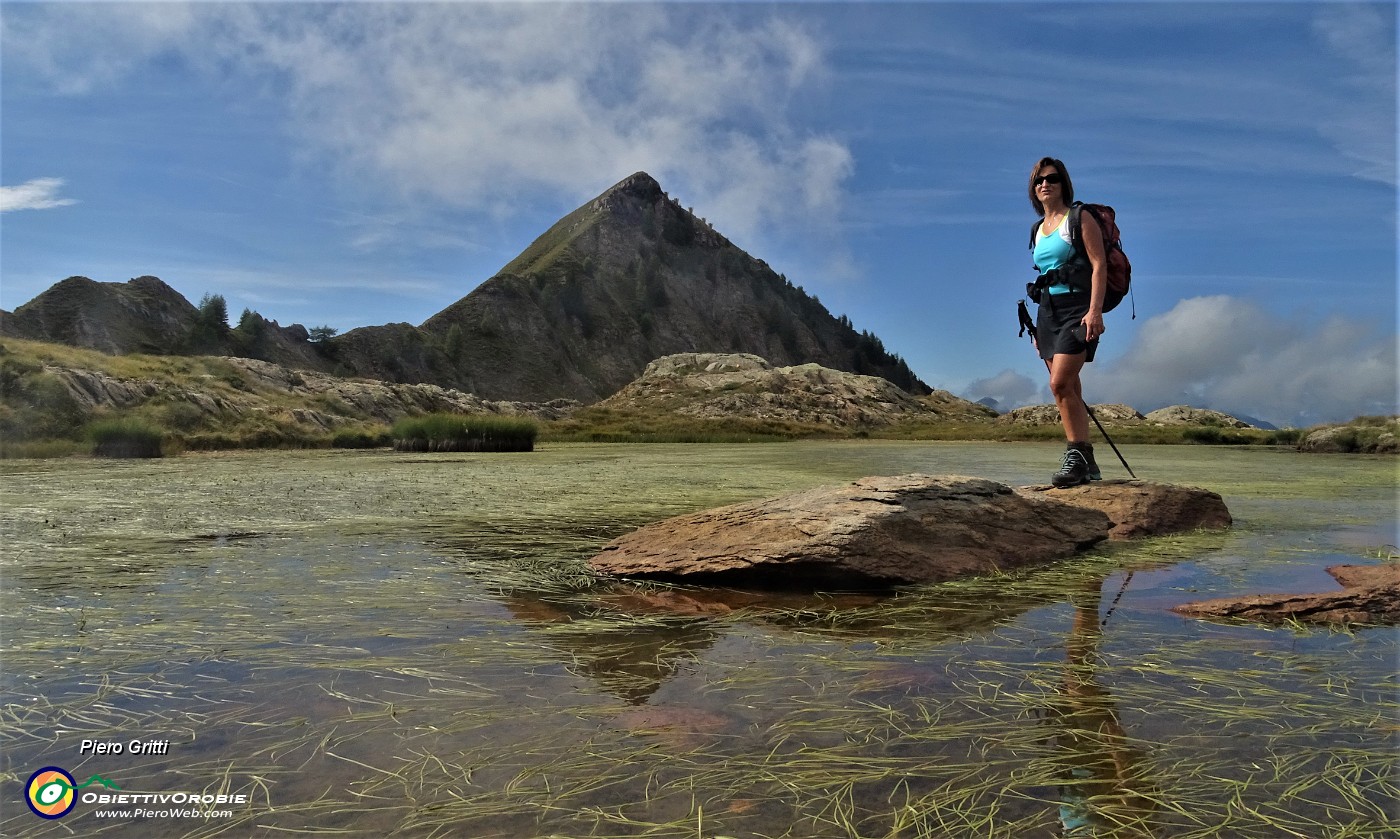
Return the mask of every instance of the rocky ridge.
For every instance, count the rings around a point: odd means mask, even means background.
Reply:
[[[1011,410],[997,417],[995,422],[1005,425],[1021,425],[1032,426],[1059,425],[1061,421],[1057,405],[1050,404],[1027,406]],[[1100,404],[1091,406],[1099,420],[1106,425],[1124,425],[1141,423],[1145,416],[1130,406],[1122,404]]]
[[[371,420],[389,424],[405,416],[435,412],[532,416],[539,419],[558,419],[578,405],[565,399],[547,403],[532,403],[485,400],[470,394],[429,384],[405,384],[342,378],[312,371],[299,370],[252,359],[230,357],[219,359],[235,372],[218,380],[206,374],[201,385],[185,386],[162,380],[121,378],[103,372],[67,367],[48,366],[43,369],[60,383],[83,413],[90,415],[102,410],[129,409],[152,403],[165,407],[178,405],[198,415],[185,421],[192,424],[253,414],[284,414],[292,421],[312,429],[333,430]]]
[[[1155,410],[1146,414],[1143,419],[1147,424],[1164,425],[1201,425],[1228,428],[1255,428],[1252,424],[1226,413],[1214,410],[1197,408],[1184,405],[1176,405]]]
[[[648,364],[642,375],[600,403],[600,407],[629,411],[664,412],[705,420],[739,417],[760,420],[777,420],[846,430],[885,426],[904,421],[954,420],[988,422],[995,416],[991,410],[941,391],[917,398],[882,378],[849,373],[812,364],[778,367],[753,354],[685,353],[663,357]]]
[[[1203,426],[1234,429],[1257,427],[1227,413],[1182,405],[1171,406],[1151,411],[1145,415],[1128,405],[1118,403],[1091,405],[1100,422],[1106,425],[1126,426],[1137,425],[1162,426]],[[1037,426],[1060,424],[1058,408],[1052,404],[1020,407],[1007,412],[997,418],[998,423]]]

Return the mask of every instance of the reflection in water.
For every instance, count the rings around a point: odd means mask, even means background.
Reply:
[[[1020,596],[1006,595],[997,604],[959,594],[923,590],[897,596],[887,593],[847,593],[821,594],[619,583],[579,598],[545,597],[524,590],[505,594],[501,601],[512,615],[548,638],[551,646],[566,652],[574,660],[572,669],[609,693],[633,705],[646,704],[659,689],[715,645],[727,633],[745,634],[744,626],[762,626],[794,639],[812,632],[825,639],[844,638],[890,645],[900,638],[924,647],[988,630],[1062,597],[1050,591]],[[898,602],[918,619],[904,624],[892,606]]]
[[[1114,698],[1097,680],[1098,646],[1113,607],[1101,623],[1099,617],[1102,581],[1084,584],[1071,598],[1075,613],[1066,647],[1066,667],[1059,695],[1051,704],[1047,721],[1057,729],[1053,739],[1062,752],[1063,769],[1059,813],[1062,838],[1099,837],[1106,839],[1146,839],[1153,835],[1148,822],[1154,804],[1141,766],[1142,752],[1131,743],[1120,722]]]
[[[642,705],[687,663],[693,661],[712,646],[719,636],[709,622],[697,617],[669,617],[648,621],[620,621],[598,616],[593,609],[582,603],[549,603],[526,596],[512,595],[503,601],[515,617],[546,628],[552,645],[573,656],[575,672],[588,678],[604,690],[632,705]]]

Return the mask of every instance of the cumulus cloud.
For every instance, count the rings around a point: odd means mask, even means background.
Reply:
[[[1126,353],[1102,369],[1090,371],[1095,401],[1128,403],[1144,412],[1169,405],[1186,404],[1256,417],[1280,425],[1305,425],[1397,411],[1397,336],[1378,325],[1336,316],[1318,320],[1278,317],[1249,302],[1226,295],[1181,300],[1173,309],[1144,323]]]
[[[1013,370],[1007,369],[991,377],[977,380],[969,384],[962,394],[965,398],[975,401],[987,398],[993,399],[997,402],[996,408],[1004,412],[1030,404],[1043,404],[1050,400],[1043,381],[1037,381]]]
[[[161,17],[167,7],[120,4],[31,9],[7,18],[7,42],[24,46],[17,58],[45,71],[59,91],[99,91],[104,81],[141,70],[140,60],[177,55],[187,65],[282,101],[294,137],[352,183],[503,217],[543,194],[583,201],[638,169],[650,172],[671,192],[729,234],[740,237],[774,227],[820,223],[838,213],[854,160],[842,140],[798,127],[791,102],[821,80],[826,68],[820,39],[793,21],[754,13],[743,18],[706,14],[703,7],[596,4],[411,4],[187,4],[172,18]]]
[[[77,204],[77,199],[61,198],[56,195],[65,182],[61,178],[38,178],[17,186],[0,186],[0,212],[31,209],[46,209]]]
[[[93,4],[37,4],[24,8],[7,8],[0,24],[7,61],[22,62],[46,78],[54,91],[66,96],[90,94],[126,77],[140,64],[158,54],[179,51],[195,20],[192,4],[166,3]]]
[[[1354,175],[1394,186],[1397,182],[1396,156],[1395,107],[1397,56],[1395,42],[1395,16],[1393,12],[1383,13],[1380,6],[1355,3],[1321,5],[1313,21],[1313,32],[1323,45],[1355,67],[1355,74],[1342,82],[1352,90],[1389,93],[1383,100],[1391,103],[1388,114],[1369,108],[1362,109],[1339,106],[1339,113],[1317,125],[1318,133],[1334,144],[1343,157],[1360,165]]]

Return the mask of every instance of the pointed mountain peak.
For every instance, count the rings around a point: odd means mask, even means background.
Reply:
[[[646,172],[638,171],[616,184],[604,193],[601,198],[616,195],[626,195],[649,200],[654,199],[664,194],[659,182]]]

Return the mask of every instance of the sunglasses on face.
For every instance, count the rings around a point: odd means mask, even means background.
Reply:
[[[1053,173],[1036,177],[1033,181],[1033,186],[1039,186],[1042,182],[1054,185],[1061,184],[1063,179],[1061,175],[1057,173]]]

